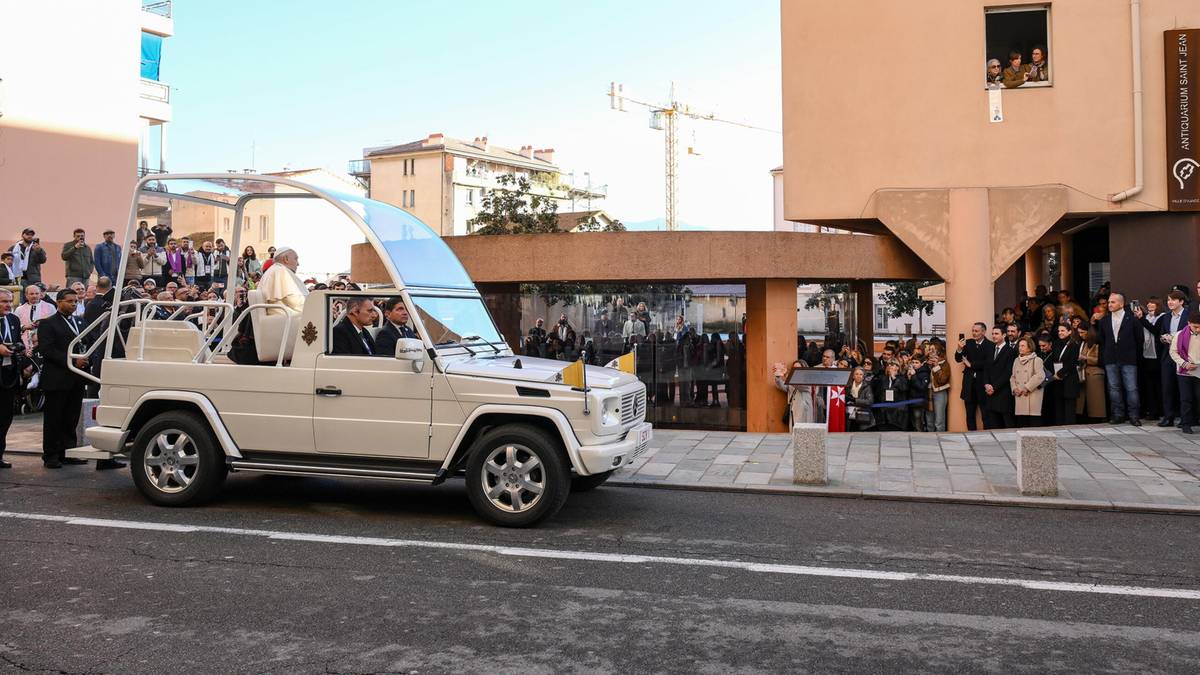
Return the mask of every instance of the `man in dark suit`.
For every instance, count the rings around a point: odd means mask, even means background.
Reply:
[[[381,356],[394,357],[398,339],[417,339],[418,337],[414,330],[408,326],[410,316],[402,298],[398,297],[391,297],[384,303],[383,308],[385,321],[383,327],[376,336],[376,355]]]
[[[372,356],[378,352],[376,345],[367,329],[371,324],[371,315],[373,304],[368,296],[353,296],[348,300],[346,316],[334,326],[332,333],[332,355],[343,355]]]
[[[16,345],[21,344],[22,349],[20,322],[12,312],[13,294],[6,289],[0,289],[0,469],[11,468],[11,464],[4,460],[3,456],[6,448],[6,437],[12,421],[14,408],[14,399],[21,386],[20,366],[17,354],[20,349]]]
[[[959,340],[957,349],[954,355],[955,361],[963,364],[963,376],[961,384],[960,398],[965,404],[968,430],[977,430],[977,414],[987,401],[984,387],[983,368],[987,360],[988,343],[985,337],[986,325],[980,321],[971,326],[971,336],[969,340]]]
[[[11,251],[4,251],[0,256],[0,286],[13,286],[19,284],[18,274],[13,267],[14,258]]]
[[[43,462],[46,468],[58,469],[64,464],[86,464],[85,460],[66,458],[65,451],[76,444],[76,429],[81,412],[85,380],[68,369],[68,359],[72,357],[76,368],[85,369],[89,366],[86,358],[68,356],[68,345],[79,334],[83,327],[73,315],[78,299],[76,292],[65,288],[57,293],[57,313],[41,321],[37,329],[38,348],[44,360],[39,385],[45,395],[43,415]]]
[[[1006,326],[1002,324],[993,327],[991,334],[992,344],[986,348],[986,361],[984,365],[984,388],[986,397],[985,428],[992,429],[1012,428],[1016,426],[1015,411],[1015,400],[1011,390],[1011,382],[1013,363],[1017,355],[1016,349],[1006,343]]]
[[[1170,356],[1170,337],[1187,328],[1189,314],[1186,294],[1176,289],[1168,293],[1166,303],[1168,311],[1158,315],[1153,323],[1141,318],[1143,328],[1153,335],[1159,358],[1161,394],[1163,416],[1158,423],[1158,427],[1171,427],[1180,416],[1180,392],[1178,379],[1176,375],[1176,365]]]
[[[576,342],[577,336],[574,328],[569,325],[565,313],[560,315],[559,321],[552,331],[559,339],[562,344],[564,352],[569,354],[573,354],[576,347]]]
[[[1134,426],[1141,426],[1139,393],[1137,386],[1137,366],[1143,343],[1143,326],[1125,307],[1125,299],[1122,293],[1110,293],[1108,303],[1108,313],[1105,317],[1093,316],[1093,325],[1097,332],[1101,361],[1104,365],[1112,416],[1110,424],[1119,424],[1127,420]]]

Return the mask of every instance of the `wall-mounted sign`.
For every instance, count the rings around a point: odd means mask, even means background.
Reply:
[[[989,121],[993,123],[998,123],[1004,121],[1002,104],[1001,89],[997,88],[988,89],[989,107]]]
[[[1168,207],[1170,211],[1200,211],[1200,138],[1194,131],[1198,128],[1193,124],[1200,113],[1200,67],[1200,29],[1172,29],[1164,32],[1166,111]]]

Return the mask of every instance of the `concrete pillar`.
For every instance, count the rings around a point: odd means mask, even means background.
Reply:
[[[1059,235],[1059,275],[1058,279],[1054,280],[1056,291],[1066,289],[1074,291],[1071,287],[1071,280],[1073,277],[1073,254],[1071,237],[1067,236]]]
[[[856,329],[857,337],[867,346],[867,351],[874,355],[874,302],[873,283],[869,281],[855,281],[850,284],[850,290],[856,294]]]
[[[1024,262],[1025,284],[1024,293],[1031,296],[1038,285],[1049,282],[1049,280],[1042,279],[1042,258],[1043,252],[1041,246],[1033,246],[1024,254]]]
[[[1058,443],[1056,435],[1050,431],[1018,431],[1018,455],[1017,468],[1019,489],[1023,495],[1050,496],[1057,496],[1057,455]]]
[[[953,270],[946,283],[947,336],[952,345],[959,333],[970,334],[971,325],[979,320],[990,324],[995,312],[991,271],[989,197],[986,188],[950,189],[949,201],[948,256]],[[952,383],[950,402],[948,406],[948,431],[962,431],[966,429],[965,409],[959,398],[962,377],[961,368],[956,365],[951,369]]]
[[[795,279],[755,279],[747,282],[746,378],[747,432],[787,432],[788,428],[783,421],[783,412],[787,397],[775,387],[772,369],[776,362],[790,364],[797,356],[797,285]]]
[[[826,446],[827,428],[825,423],[796,423],[792,429],[794,471],[793,484],[825,485],[828,481]]]
[[[158,124],[160,135],[159,162],[158,169],[163,172],[167,172],[167,157],[168,143],[167,122]]]
[[[149,156],[150,136],[150,126],[148,120],[142,119],[142,123],[140,132],[139,163],[139,168],[151,168]]]

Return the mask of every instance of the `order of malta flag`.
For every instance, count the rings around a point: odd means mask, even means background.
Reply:
[[[845,390],[845,386],[828,386],[827,413],[827,432],[844,432],[846,429],[846,411]]]

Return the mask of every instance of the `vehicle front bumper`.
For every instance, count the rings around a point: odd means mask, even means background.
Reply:
[[[651,423],[644,422],[629,429],[621,440],[612,443],[580,446],[578,451],[581,462],[588,475],[607,472],[629,463],[646,451],[653,435]]]

